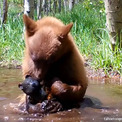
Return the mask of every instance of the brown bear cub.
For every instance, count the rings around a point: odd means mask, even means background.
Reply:
[[[45,17],[40,20],[36,21],[36,22],[28,17],[28,16],[24,15],[23,18],[26,30],[25,33],[25,54],[22,67],[24,79],[28,76],[36,80],[45,87],[45,90],[47,95],[47,99],[49,100],[53,98],[55,98],[63,104],[67,105],[76,103],[80,102],[83,98],[87,88],[88,82],[85,71],[83,59],[78,50],[72,37],[70,33],[69,33],[73,25],[72,23],[65,25],[59,20],[53,17]]]
[[[19,88],[26,94],[26,103],[21,105],[19,108],[20,111],[24,111],[25,110],[29,113],[38,113],[39,115],[42,114],[52,113],[57,112],[63,110],[64,110],[64,108],[60,102],[55,99],[57,98],[47,99],[47,95],[48,95],[44,89],[45,86],[43,84],[29,76],[26,76],[25,81],[24,79],[23,83],[19,84]]]

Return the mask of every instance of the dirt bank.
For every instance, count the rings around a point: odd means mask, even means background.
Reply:
[[[105,72],[103,69],[98,69],[96,70],[90,66],[86,61],[85,63],[85,67],[87,75],[89,79],[94,79],[107,82],[108,80],[112,82],[117,82],[122,84],[122,73],[121,75],[116,71],[110,71],[106,73]],[[5,62],[1,61],[0,63],[0,67],[3,68],[11,68],[9,69],[14,68],[16,68],[19,69],[17,68],[21,69],[21,63],[16,61],[12,61],[11,63],[8,63],[4,61]]]

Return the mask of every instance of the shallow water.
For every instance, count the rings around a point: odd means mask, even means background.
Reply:
[[[76,108],[69,110],[65,111],[38,117],[39,116],[19,113],[16,113],[16,111],[12,110],[12,106],[18,106],[18,102],[19,102],[16,98],[22,93],[18,87],[18,83],[22,82],[22,78],[21,71],[20,69],[0,69],[0,122],[32,122],[40,122],[38,121],[45,122],[81,122],[81,121],[85,122],[89,122],[93,121],[95,122],[112,121],[122,121],[122,85],[118,82],[107,80],[108,81],[100,80],[90,80],[90,81],[86,94],[84,101],[81,103],[81,107],[77,109]]]

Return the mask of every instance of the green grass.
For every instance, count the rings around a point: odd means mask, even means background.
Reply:
[[[24,45],[23,28],[22,16],[16,14],[20,12],[20,8],[18,9],[17,10],[18,6],[14,7],[13,5],[13,7],[11,6],[10,10],[7,11],[9,11],[8,16],[8,18],[6,24],[3,25],[3,27],[1,27],[0,32],[0,59],[2,63],[3,61],[2,65],[8,65],[12,63],[13,61],[17,61],[20,65],[21,63],[22,57],[23,55]]]
[[[74,22],[74,27],[73,25],[72,33],[81,53],[87,57],[90,61],[89,63],[92,67],[96,69],[103,68],[106,73],[108,73],[108,71],[116,71],[121,74],[122,72],[122,49],[119,49],[116,45],[116,49],[115,52],[113,52],[111,46],[108,32],[105,26],[105,13],[103,8],[103,4],[98,7],[95,6],[94,3],[83,7],[84,4],[79,5],[74,8],[72,12],[64,13],[57,15],[57,17],[63,21],[64,21],[64,23]]]
[[[89,65],[96,69],[103,68],[106,73],[109,71],[114,70],[112,71],[117,71],[122,74],[122,49],[116,48],[115,52],[112,51],[109,38],[108,33],[105,26],[105,14],[104,10],[103,3],[98,4],[94,3],[89,1],[88,3],[85,2],[76,6],[75,7],[72,11],[73,12],[63,12],[59,14],[57,13],[55,16],[60,19],[66,24],[67,24],[73,21],[74,25],[71,32],[78,46],[80,51],[89,61]],[[17,15],[17,13],[20,13],[20,10],[14,8],[13,10],[11,7],[11,11],[9,13],[8,20],[6,24],[5,25],[5,30],[1,29],[0,30],[0,59],[5,61],[10,62],[13,60],[19,61],[21,63],[24,48],[23,31],[22,15]],[[17,10],[19,11],[14,11]]]

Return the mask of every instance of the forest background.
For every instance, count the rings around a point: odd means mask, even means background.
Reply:
[[[73,22],[74,24],[71,32],[78,47],[80,51],[84,57],[86,62],[85,61],[86,66],[96,70],[102,70],[107,76],[112,75],[119,75],[119,78],[122,74],[122,48],[119,48],[117,44],[115,47],[113,52],[113,50],[110,42],[109,33],[106,27],[106,17],[104,3],[102,0],[76,0],[77,2],[72,6],[68,5],[68,7],[66,7],[62,5],[60,9],[59,10],[58,4],[59,6],[58,1],[54,0],[50,3],[53,9],[48,13],[43,11],[43,13],[40,17],[45,16],[48,14],[50,16],[54,16],[58,18],[64,22],[66,24]],[[8,6],[7,19],[5,23],[3,24],[1,18],[0,35],[0,65],[2,66],[13,67],[21,66],[24,49],[25,44],[24,43],[23,26],[22,16],[24,13],[24,2],[21,0],[8,0]],[[39,17],[37,13],[38,9],[35,9],[34,14],[34,18],[36,21]],[[3,9],[2,2],[4,1],[0,1],[0,15],[2,15],[2,11]]]

